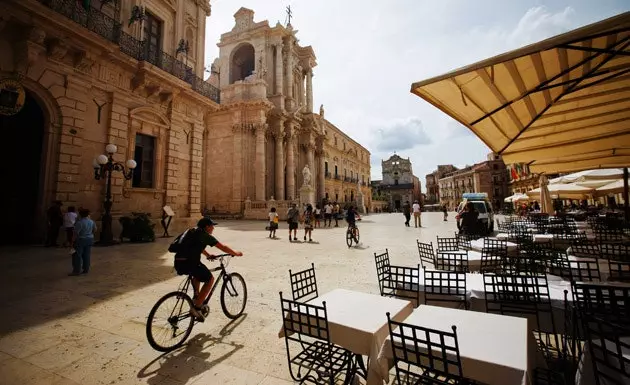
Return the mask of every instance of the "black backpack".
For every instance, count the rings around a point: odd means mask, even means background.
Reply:
[[[200,232],[204,230],[196,228],[192,228],[188,229],[176,237],[173,242],[169,245],[168,250],[169,252],[178,254],[186,257],[192,255],[201,253],[201,248],[199,240]]]

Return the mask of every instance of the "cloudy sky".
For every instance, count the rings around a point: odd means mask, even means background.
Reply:
[[[325,105],[326,118],[367,148],[372,154],[372,180],[381,179],[381,161],[395,152],[412,160],[414,172],[421,180],[424,188],[424,176],[441,164],[466,165],[484,160],[490,150],[467,129],[409,92],[411,84],[560,33],[630,10],[630,0],[520,0],[516,1],[494,0],[380,0],[211,0],[212,14],[208,21],[206,41],[206,64],[210,64],[218,55],[217,43],[221,34],[232,29],[234,23],[233,14],[242,6],[255,10],[255,21],[268,20],[272,26],[278,21],[285,23],[285,7],[290,4],[294,15],[292,22],[302,46],[311,45],[316,53],[318,65],[314,70],[314,107],[317,112],[320,103]]]

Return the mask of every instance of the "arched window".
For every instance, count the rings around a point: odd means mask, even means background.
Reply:
[[[251,75],[255,68],[255,52],[253,46],[249,44],[244,44],[234,51],[230,64],[230,85],[237,81],[245,79],[247,76]]]

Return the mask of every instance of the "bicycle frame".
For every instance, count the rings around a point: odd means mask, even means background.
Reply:
[[[216,278],[209,294],[203,303],[205,305],[207,305],[214,292],[219,285],[219,284],[223,279],[227,279],[228,274],[224,265],[223,258],[231,255],[227,254],[217,256],[220,260],[220,264],[217,268],[210,269],[210,272],[216,272],[221,271]],[[179,292],[180,291],[187,293],[191,285],[193,276],[188,275],[183,284],[180,284]],[[193,285],[194,298],[198,295],[198,294]]]

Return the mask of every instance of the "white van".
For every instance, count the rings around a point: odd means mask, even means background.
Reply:
[[[478,219],[481,224],[481,228],[483,228],[487,234],[491,234],[494,230],[494,214],[492,206],[486,193],[465,193],[462,195],[463,201],[458,205],[456,218],[458,230],[461,226],[460,221],[460,216],[468,202],[472,202],[479,215]]]

